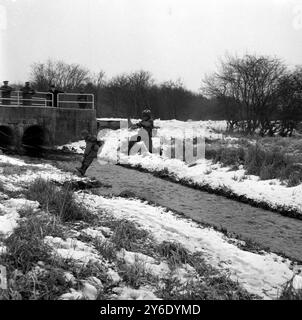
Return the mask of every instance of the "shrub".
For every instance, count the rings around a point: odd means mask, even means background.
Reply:
[[[227,147],[223,148],[218,160],[217,161],[221,162],[226,165],[237,165],[241,164],[244,160],[244,154],[245,156],[244,149],[242,148],[232,148]]]
[[[244,162],[245,153],[244,148],[240,147],[239,148],[235,147],[230,147],[226,146],[222,145],[224,146],[219,146],[206,148],[206,158],[209,159],[213,159],[215,163],[216,162],[220,162],[224,165],[229,166],[238,166]]]
[[[260,175],[260,168],[263,166],[265,157],[265,152],[262,147],[258,144],[255,145],[257,146],[252,146],[248,148],[247,153],[245,159],[245,163],[246,169],[248,174],[259,175]]]
[[[288,179],[287,184],[288,187],[293,187],[297,186],[302,183],[302,176],[301,172],[298,176],[294,171],[293,173],[291,173]]]
[[[276,173],[275,169],[273,165],[262,165],[260,169],[259,176],[261,180],[267,180],[276,178]]]
[[[302,183],[302,164],[290,163],[284,169],[281,174],[283,179],[283,180],[287,180],[287,184],[289,187],[293,187],[298,185]]]

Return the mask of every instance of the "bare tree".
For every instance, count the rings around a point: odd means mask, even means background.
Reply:
[[[166,110],[168,114],[176,119],[178,119],[184,108],[188,107],[189,101],[192,95],[192,94],[187,91],[184,86],[181,80],[179,79],[176,81],[167,81],[162,83],[160,87],[161,91],[160,95],[163,100],[163,104],[165,105]]]
[[[144,107],[150,103],[149,94],[149,90],[152,86],[154,82],[151,73],[147,71],[142,70],[135,72],[131,73],[128,77],[129,92],[130,96],[129,97],[132,103],[133,107],[132,115],[138,117],[139,117],[141,112]]]
[[[68,90],[72,91],[88,83],[91,79],[89,70],[86,69],[78,64],[68,64],[62,61],[49,60],[45,63],[34,63],[31,68],[31,80],[36,86],[40,90],[47,90],[50,84],[53,83],[59,88],[63,90]]]
[[[94,85],[96,88],[100,88],[104,86],[105,84],[105,72],[101,70],[101,71],[97,72],[99,73],[94,73],[91,77],[91,81]]]
[[[258,128],[262,126],[266,126],[271,123],[272,114],[276,111],[276,103],[278,96],[279,79],[284,74],[286,69],[283,63],[279,59],[263,56],[247,55],[242,58],[234,57],[228,57],[221,63],[221,67],[219,71],[204,80],[202,89],[204,93],[212,97],[219,98],[226,101],[233,101],[233,106],[236,107],[232,115],[236,120],[240,120],[241,129],[247,133],[253,133]]]
[[[293,72],[289,72],[282,77],[279,82],[279,88],[278,107],[280,114],[281,123],[280,124],[280,136],[291,136],[294,130],[302,119],[302,66],[296,68]]]

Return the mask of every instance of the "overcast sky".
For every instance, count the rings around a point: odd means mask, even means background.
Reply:
[[[302,0],[131,0],[0,0],[0,82],[4,77],[12,81],[22,81],[28,79],[31,63],[36,62],[43,62],[50,58],[61,59],[67,62],[79,63],[96,72],[102,69],[110,77],[119,73],[143,69],[151,72],[157,81],[181,78],[188,88],[197,92],[204,74],[215,71],[218,59],[227,53],[234,54],[254,53],[274,55],[282,58],[290,65],[302,64]]]

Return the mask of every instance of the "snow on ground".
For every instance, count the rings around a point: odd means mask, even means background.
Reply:
[[[63,183],[62,182],[73,179],[73,180],[78,180],[82,178],[76,176],[69,172],[65,172],[57,168],[50,164],[45,163],[43,164],[34,164],[25,162],[25,160],[15,158],[3,155],[0,155],[0,184],[3,184],[7,190],[12,191],[20,191],[24,186],[29,184],[36,179],[39,178],[47,179]],[[7,170],[9,172],[4,172]]]
[[[124,261],[128,265],[132,265],[136,263],[143,265],[146,271],[156,277],[163,278],[169,278],[171,275],[171,270],[167,262],[162,262],[164,261],[158,262],[154,258],[141,253],[134,252],[130,252],[124,249],[122,249],[117,255],[118,258]],[[191,280],[197,280],[199,277],[195,269],[188,264],[184,264],[184,265],[176,268],[173,273],[173,278],[177,279],[181,283],[185,284]]]
[[[243,169],[234,171],[227,167],[223,167],[218,164],[214,164],[211,160],[200,159],[194,162],[193,166],[177,159],[170,159],[168,147],[164,145],[162,157],[157,154],[149,154],[145,149],[139,154],[127,156],[125,152],[118,153],[117,150],[127,150],[127,138],[136,134],[138,130],[130,131],[125,129],[117,130],[110,130],[106,129],[99,132],[98,139],[106,142],[99,151],[98,158],[100,164],[107,162],[115,164],[120,163],[127,164],[133,167],[139,166],[151,172],[157,172],[165,169],[169,174],[177,180],[183,179],[190,183],[209,187],[213,189],[218,189],[222,188],[239,196],[243,196],[257,202],[264,202],[268,204],[273,208],[283,207],[289,210],[294,210],[302,214],[302,184],[295,187],[288,187],[284,185],[278,179],[261,181],[258,176],[246,175]],[[156,149],[159,145],[159,137],[167,139],[170,137],[183,138],[185,131],[188,139],[199,134],[200,136],[210,138],[222,138],[222,134],[215,132],[225,129],[226,124],[225,121],[193,121],[184,122],[175,120],[165,121],[156,120],[155,125],[159,127],[153,142]],[[76,149],[84,142],[71,144]]]
[[[174,132],[178,132],[181,137],[181,132],[188,131],[193,131],[198,132],[203,132],[205,135],[205,137],[219,138],[222,137],[222,133],[216,133],[226,130],[227,125],[227,121],[190,121],[168,120],[155,120],[154,123],[155,126],[159,127],[159,132],[160,136],[170,136],[177,137]]]
[[[7,199],[0,201],[0,236],[2,240],[10,236],[15,228],[18,226],[18,220],[20,217],[18,212],[20,209],[27,208],[38,209],[39,203],[34,201],[30,201],[25,199]],[[0,239],[0,255],[6,253],[6,246],[3,245]]]
[[[120,300],[160,300],[159,298],[155,296],[152,292],[152,288],[147,288],[149,287],[142,286],[138,289],[136,289],[126,286],[122,287],[118,287],[113,290],[116,294],[111,297]]]
[[[98,278],[94,277],[90,277],[86,280],[81,281],[81,289],[76,290],[72,288],[71,288],[69,292],[61,295],[59,299],[60,300],[96,300],[99,294],[103,287],[102,283]]]
[[[68,150],[81,154],[83,154],[85,149],[85,142],[86,141],[82,140],[77,142],[67,144],[63,146],[59,146],[58,149],[61,150]]]
[[[2,186],[8,191],[21,191],[33,181],[37,178],[49,179],[54,181],[63,182],[72,178],[75,179],[81,179],[69,173],[64,172],[49,164],[30,164],[21,159],[11,157],[3,155],[0,155],[0,186]],[[18,210],[25,207],[29,208],[38,209],[39,203],[20,198],[16,199],[10,198],[0,191],[0,235],[6,237],[10,235],[13,230],[17,227],[19,217]]]
[[[175,241],[180,243],[191,252],[200,252],[208,263],[230,274],[232,279],[236,280],[251,293],[257,294],[267,299],[276,298],[284,283],[292,278],[295,274],[291,266],[291,262],[275,254],[264,253],[258,254],[245,251],[236,246],[236,240],[232,241],[222,234],[210,228],[205,228],[190,220],[179,216],[160,207],[155,207],[141,201],[121,198],[105,198],[100,196],[84,193],[78,193],[81,201],[97,213],[100,208],[119,219],[124,218],[135,222],[152,234],[156,241]],[[5,187],[9,185],[20,188],[32,181],[36,177],[40,176],[55,180],[62,181],[77,177],[69,173],[65,173],[49,164],[29,164],[22,160],[0,155],[0,163],[2,170],[7,163],[13,164],[18,172],[18,166],[23,168],[18,180],[18,174],[1,175],[0,180]],[[73,238],[64,239],[52,237],[46,237],[45,242],[51,246],[56,255],[74,260],[81,264],[91,261],[95,263],[106,264],[93,246]],[[8,236],[17,225],[19,216],[17,211],[24,206],[31,206],[36,209],[39,204],[22,199],[2,199],[0,203],[0,233]],[[155,275],[168,273],[168,266],[165,262],[158,263],[151,257],[123,250],[117,254],[125,263],[133,264],[137,256]],[[95,299],[103,285],[95,279],[90,278],[83,281],[81,290],[72,290],[61,297],[63,299],[73,299],[80,298]],[[148,159],[144,163],[155,168],[164,168],[163,163],[169,162],[169,169],[179,174],[187,170],[195,169],[200,165],[190,168],[178,160],[166,160],[150,155],[144,157],[138,156],[128,157],[134,163],[143,159]],[[124,286],[115,288],[116,299],[139,299],[143,298],[156,299],[152,290],[147,287],[142,287],[136,290]],[[102,241],[106,241],[103,235],[110,234],[109,228],[95,229],[92,226],[81,231],[92,238],[98,237]],[[179,279],[185,279],[193,274],[195,270],[185,265],[177,271]],[[117,283],[120,277],[113,269],[108,269],[111,275]],[[294,286],[301,286],[301,276],[296,276]],[[1,251],[5,251],[0,242]]]
[[[175,120],[164,121],[155,119],[154,124],[156,128],[154,131],[156,136],[168,139],[172,137],[181,139],[185,137],[188,139],[194,136],[202,136],[210,138],[222,138],[222,133],[216,133],[216,131],[220,132],[226,129],[226,121],[190,121],[186,122]],[[98,139],[106,141],[106,144],[110,143],[112,148],[116,147],[120,141],[124,141],[128,137],[130,137],[136,134],[138,130],[129,131],[125,129],[117,130],[103,129],[99,131]],[[73,142],[58,147],[59,150],[66,149],[82,154],[85,148],[85,141],[83,140],[77,142]],[[116,118],[101,118],[96,120],[112,121],[115,120],[124,123],[128,119]],[[155,138],[155,145],[160,142]],[[130,120],[134,123],[138,122],[137,118],[136,120]],[[124,128],[124,124],[120,126]],[[111,157],[107,157],[111,160]]]
[[[112,298],[119,299],[158,299],[150,289],[143,287],[136,290],[123,285],[119,287],[122,280],[119,275],[107,261],[103,259],[91,244],[85,243],[76,239],[80,232],[71,229],[69,233],[74,235],[64,240],[62,238],[47,236],[44,240],[53,250],[54,257],[73,260],[77,266],[81,267],[89,262],[103,267],[108,270],[108,279],[117,286]],[[71,180],[83,179],[69,173],[64,172],[49,164],[30,164],[24,160],[7,156],[0,155],[0,171],[1,169],[0,181],[1,185],[5,191],[21,191],[33,181],[37,178],[42,178],[60,182]],[[0,235],[3,239],[9,236],[18,225],[19,213],[19,209],[29,208],[38,209],[39,203],[21,198],[15,199],[11,198],[1,191],[0,198]],[[87,299],[92,300],[96,299],[103,287],[103,285],[100,280],[94,277],[89,277],[88,279],[82,280],[78,290],[73,289],[59,297],[64,300]],[[109,236],[113,233],[109,227],[101,227],[95,228],[89,227],[81,230],[81,234],[94,238],[98,238],[99,241],[107,241],[105,236]],[[4,254],[7,248],[0,242],[0,254]],[[74,278],[72,274],[65,275],[70,281]],[[38,266],[30,272],[41,272]]]
[[[271,299],[276,298],[285,282],[291,279],[296,274],[292,269],[290,261],[275,254],[269,253],[258,254],[242,250],[235,245],[236,241],[230,242],[223,234],[210,228],[203,228],[196,223],[184,218],[180,217],[169,211],[167,212],[164,208],[151,206],[141,201],[121,198],[105,198],[93,195],[86,195],[85,203],[89,205],[91,209],[96,211],[101,208],[120,219],[123,218],[134,221],[152,234],[156,241],[160,242],[165,241],[176,241],[182,244],[191,252],[201,252],[208,263],[220,269],[230,273],[233,280],[238,280],[240,284],[250,292],[261,296],[267,299]],[[128,261],[135,258],[129,254],[126,259]],[[159,265],[157,271],[163,270],[164,266]],[[152,263],[147,258],[146,263]]]
[[[103,270],[107,270],[107,275],[112,284],[117,286],[113,290],[114,293],[110,299],[127,300],[147,299],[151,300],[158,299],[152,291],[156,290],[152,287],[140,287],[139,289],[135,289],[125,286],[119,274],[111,268],[114,264],[110,264],[98,254],[95,248],[88,244],[73,238],[68,238],[64,240],[58,237],[46,236],[44,242],[53,249],[54,257],[59,256],[60,258],[73,260],[75,264],[82,268],[82,266],[91,263],[94,265],[99,265]],[[102,282],[95,277],[90,277],[87,279],[81,281],[81,285],[78,290],[72,289],[68,292],[60,296],[60,300],[75,300],[80,299],[95,300],[103,286]],[[156,275],[160,275],[162,268],[159,270],[162,264],[166,273],[170,271],[169,267],[164,263],[161,263],[158,267],[153,258],[139,253],[130,252],[123,249],[117,253],[117,258],[130,266],[136,262],[138,257],[140,262],[144,264],[147,270],[149,270],[154,274],[157,269]],[[83,229],[82,233],[93,237],[97,237],[99,241],[106,241],[102,233],[91,228]],[[184,280],[184,272],[179,271],[179,273]],[[67,277],[72,278],[72,275],[66,275]]]
[[[25,199],[11,199],[3,201],[0,205],[0,235],[4,236],[5,237],[9,236],[17,226],[18,224],[17,219],[18,221],[19,217],[18,210],[25,207],[28,208],[38,209],[39,203],[34,201],[30,201]]]
[[[82,264],[87,264],[89,261],[95,263],[101,262],[100,261],[99,257],[95,249],[84,243],[78,240],[72,238],[68,238],[64,240],[58,237],[47,236],[45,239],[45,243],[54,248],[54,252],[59,256],[64,259],[70,259],[78,261]]]

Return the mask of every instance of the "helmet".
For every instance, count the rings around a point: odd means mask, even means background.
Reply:
[[[143,110],[142,115],[145,116],[151,117],[151,110],[146,108],[146,109]]]

